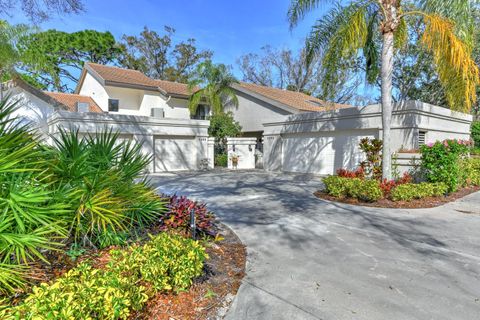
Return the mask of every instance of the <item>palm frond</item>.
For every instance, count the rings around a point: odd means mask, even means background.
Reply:
[[[471,55],[472,51],[469,45],[456,36],[453,23],[449,20],[436,14],[432,15],[424,15],[425,29],[421,41],[425,48],[432,52],[440,80],[444,86],[449,104],[452,109],[465,112],[468,112],[476,101],[476,87],[480,82],[479,71],[477,66]]]
[[[317,8],[320,3],[325,1],[319,0],[292,0],[291,4],[288,11],[288,19],[290,23],[290,27],[292,28],[297,25],[299,21],[303,19],[307,13]],[[329,2],[328,0],[324,2]]]
[[[324,46],[325,39],[319,41],[308,45],[311,50],[322,50],[322,48],[327,48],[322,61],[324,73],[324,78],[322,82],[323,97],[330,98],[334,96],[337,83],[345,71],[345,62],[355,57],[360,49],[367,47],[367,41],[369,33],[368,24],[367,20],[368,16],[367,7],[363,6],[351,5],[346,7],[340,7],[334,8],[329,16],[332,20],[325,22],[320,22],[315,28],[314,32],[317,31],[328,33],[332,32],[328,37],[328,44]],[[316,35],[313,41],[320,39],[324,36]]]
[[[420,0],[419,2],[421,10],[431,16],[440,16],[448,19],[454,23],[454,30],[456,35],[469,46],[473,46],[473,37],[475,25],[472,13],[473,8],[472,5],[480,3],[480,1],[476,0]]]

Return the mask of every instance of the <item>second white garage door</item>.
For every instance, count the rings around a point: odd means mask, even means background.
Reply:
[[[330,132],[328,136],[321,133],[317,135],[307,134],[297,134],[282,136],[283,144],[282,143],[283,171],[290,172],[299,172],[320,174],[322,175],[333,174],[339,168],[345,168],[354,169],[364,157],[362,152],[358,146],[361,139],[365,137],[373,138],[375,133],[353,131],[334,132]]]
[[[154,162],[155,172],[175,171],[186,170],[193,170],[197,167],[196,150],[196,145],[194,137],[184,136],[156,136],[154,139],[154,148],[155,152],[154,157]]]

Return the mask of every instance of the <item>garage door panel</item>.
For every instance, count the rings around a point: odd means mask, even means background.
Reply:
[[[330,136],[310,135],[292,135],[283,137],[283,171],[290,172],[299,172],[321,174],[321,175],[334,174],[338,168],[346,168],[353,169],[362,161],[364,156],[358,147],[360,140],[365,137],[373,137],[373,135],[368,135],[349,132],[347,133],[335,133]]]
[[[192,170],[196,168],[196,148],[195,139],[192,137],[155,137],[154,143],[155,147],[154,163],[155,167],[155,172],[173,171],[188,170]]]

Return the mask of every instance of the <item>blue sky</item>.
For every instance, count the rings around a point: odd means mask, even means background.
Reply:
[[[214,0],[188,0],[152,1],[148,0],[126,1],[103,1],[83,0],[87,11],[81,14],[54,18],[40,25],[41,29],[56,29],[70,32],[86,29],[93,29],[101,31],[111,31],[118,40],[124,34],[138,34],[145,25],[154,30],[163,31],[163,26],[167,25],[176,28],[175,40],[183,40],[192,37],[196,39],[199,48],[214,50],[214,61],[229,64],[235,66],[236,59],[243,54],[257,51],[263,46],[267,44],[280,48],[298,49],[302,44],[316,18],[321,16],[324,8],[320,8],[310,15],[294,30],[290,32],[286,15],[290,0],[250,0],[236,1]],[[21,13],[15,13],[9,21],[16,23],[26,21]]]

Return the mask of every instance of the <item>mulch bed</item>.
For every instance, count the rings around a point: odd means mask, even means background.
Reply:
[[[219,319],[223,317],[238,289],[245,274],[246,252],[245,247],[233,231],[224,225],[219,224],[219,230],[223,239],[218,241],[211,241],[204,243],[209,258],[205,263],[203,275],[195,280],[189,291],[177,294],[173,293],[159,293],[149,301],[143,311],[133,314],[130,319],[156,319],[160,320],[199,319]],[[89,259],[95,268],[103,268],[108,262],[110,258],[109,252],[114,246],[99,250],[90,250],[74,261],[62,251],[54,251],[45,255],[50,264],[39,262],[32,265],[31,272],[32,285],[52,281],[74,267],[80,262]],[[13,305],[18,303],[25,298],[25,293],[20,293],[10,299]],[[155,226],[147,231],[154,234],[159,232]]]
[[[314,195],[322,199],[334,202],[339,202],[354,205],[370,207],[391,208],[430,208],[437,207],[461,198],[480,190],[480,187],[467,187],[443,197],[429,197],[421,199],[415,199],[409,202],[405,201],[394,201],[387,199],[382,199],[376,202],[363,202],[357,199],[347,198],[336,198],[320,190],[315,192]]]

